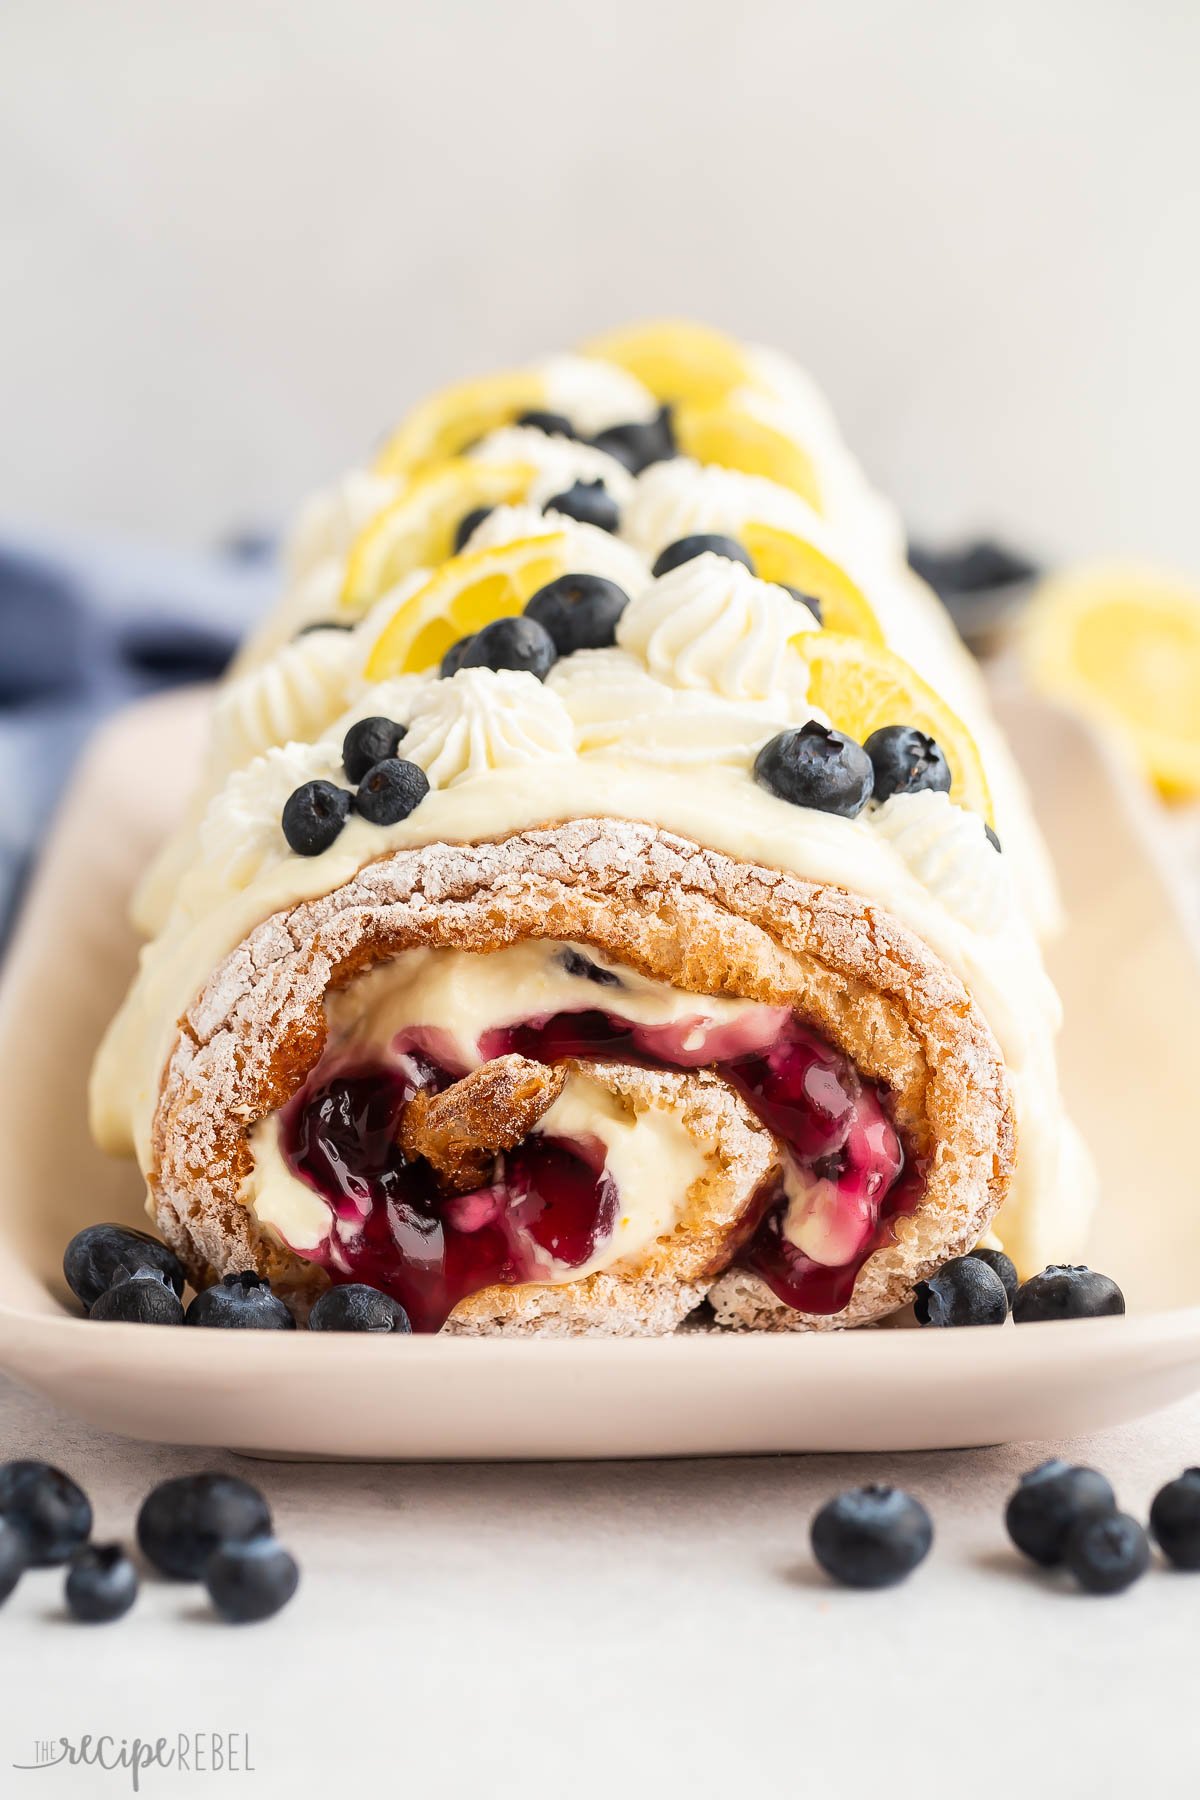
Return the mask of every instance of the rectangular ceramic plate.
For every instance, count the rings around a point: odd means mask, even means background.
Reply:
[[[1183,1141],[1200,1089],[1200,968],[1167,873],[1137,813],[1138,796],[1078,726],[1018,698],[1003,707],[1014,744],[1037,778],[1042,821],[1057,857],[1072,928],[1051,960],[1068,1012],[1062,1055],[1067,1095],[1102,1168],[1105,1194],[1091,1259],[1123,1282],[1132,1309],[1125,1319],[948,1333],[887,1331],[797,1337],[688,1335],[662,1340],[361,1339],[345,1336],[208,1333],[90,1325],[75,1314],[59,1273],[62,1248],[75,1229],[100,1217],[140,1221],[140,1185],[132,1167],[105,1160],[87,1139],[84,1087],[94,1047],[125,986],[136,956],[124,909],[135,874],[182,802],[202,731],[202,695],[146,703],[112,723],[87,754],[31,889],[0,994],[0,1367],[97,1425],[127,1435],[286,1456],[473,1459],[624,1456],[947,1447],[1086,1432],[1161,1406],[1200,1386],[1200,1210]]]

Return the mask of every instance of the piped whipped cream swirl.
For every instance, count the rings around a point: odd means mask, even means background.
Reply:
[[[571,719],[558,696],[547,691],[531,673],[468,668],[448,679],[429,682],[415,704],[400,751],[405,759],[421,765],[434,788],[444,788],[487,773],[573,757],[576,739]]]

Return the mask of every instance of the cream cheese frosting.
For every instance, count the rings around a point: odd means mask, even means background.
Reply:
[[[458,671],[451,679],[427,684],[412,712],[403,744],[404,757],[420,765],[436,788],[445,788],[499,769],[514,769],[574,757],[575,735],[571,717],[560,698],[529,673],[468,668]]]
[[[613,457],[589,444],[547,433],[531,427],[508,426],[490,433],[468,452],[470,459],[492,463],[525,465],[537,471],[524,499],[540,511],[546,503],[578,482],[601,481],[620,508],[626,505],[633,496],[634,477]]]

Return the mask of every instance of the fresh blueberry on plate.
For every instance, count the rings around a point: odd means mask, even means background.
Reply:
[[[8,1598],[29,1565],[30,1557],[27,1539],[15,1523],[0,1515],[0,1605]]]
[[[544,513],[554,512],[610,533],[616,533],[620,522],[619,508],[600,477],[591,480],[577,481],[568,489],[548,499],[543,508]]]
[[[88,1623],[110,1622],[126,1614],[135,1602],[139,1586],[137,1572],[131,1559],[120,1544],[89,1544],[72,1556],[65,1582],[65,1599],[69,1610],[77,1620]]]
[[[1005,1522],[1012,1541],[1027,1557],[1047,1568],[1061,1563],[1070,1530],[1082,1519],[1115,1514],[1117,1502],[1111,1485],[1101,1473],[1089,1467],[1070,1465],[1060,1459],[1051,1459],[1023,1475],[1007,1504]]]
[[[1084,1266],[1052,1265],[1020,1286],[1013,1303],[1013,1317],[1017,1323],[1053,1321],[1125,1314],[1124,1295],[1114,1280]]]
[[[596,575],[569,573],[555,579],[537,591],[526,604],[525,617],[534,621],[548,632],[559,656],[569,655],[578,650],[609,647],[615,643],[617,625],[630,600],[628,594],[614,582]]]
[[[1185,1570],[1200,1570],[1200,1468],[1192,1467],[1163,1487],[1155,1497],[1150,1510],[1150,1524],[1154,1535],[1168,1560],[1178,1568]]]
[[[819,1564],[832,1578],[845,1585],[861,1588],[882,1588],[904,1580],[924,1559],[932,1545],[933,1527],[928,1512],[913,1496],[889,1486],[873,1484],[838,1495],[824,1506],[813,1521],[811,1535],[813,1552]]]
[[[1064,1547],[1064,1562],[1084,1590],[1092,1594],[1107,1595],[1124,1591],[1145,1573],[1150,1563],[1150,1547],[1146,1532],[1137,1520],[1120,1511],[1105,1515],[1081,1519],[1069,1530]]]
[[[993,1249],[977,1248],[971,1252],[972,1259],[986,1264],[999,1278],[1003,1284],[1010,1309],[1020,1284],[1018,1272],[1014,1263],[1004,1252]]]
[[[350,727],[343,741],[343,765],[349,781],[357,786],[377,763],[396,756],[398,746],[406,734],[406,726],[383,716],[376,715],[362,719]]]
[[[779,798],[794,804],[849,818],[856,817],[871,796],[874,775],[871,763],[862,747],[843,734],[812,720],[804,726],[779,733],[762,748],[753,767],[756,780]]]
[[[184,1310],[179,1295],[158,1268],[140,1267],[131,1272],[118,1271],[109,1287],[100,1295],[89,1310],[89,1319],[97,1321],[165,1325],[183,1324]]]
[[[752,558],[744,546],[731,536],[713,533],[694,533],[666,545],[654,562],[652,574],[656,579],[704,554],[712,554],[743,565],[753,574],[755,570]]]
[[[332,845],[342,830],[349,814],[352,797],[349,792],[326,780],[317,779],[304,784],[292,793],[285,804],[282,816],[282,829],[288,845],[296,854],[308,857],[320,855]]]
[[[64,1563],[89,1538],[93,1520],[92,1507],[84,1491],[64,1472],[42,1461],[18,1460],[0,1465],[0,1516],[23,1537],[30,1566],[43,1567]]]
[[[283,1300],[273,1292],[270,1282],[254,1271],[227,1274],[212,1286],[197,1294],[188,1307],[184,1321],[188,1326],[230,1329],[295,1330],[295,1320]]]
[[[370,823],[382,827],[395,824],[408,817],[429,792],[429,779],[419,765],[397,757],[389,757],[377,763],[366,772],[359,786],[354,802],[355,810]]]
[[[100,1223],[84,1228],[71,1239],[64,1252],[63,1271],[69,1287],[84,1306],[90,1308],[120,1272],[131,1274],[140,1269],[155,1268],[165,1277],[177,1295],[182,1296],[186,1277],[182,1264],[172,1251],[144,1231],[112,1223]]]
[[[315,1331],[410,1334],[411,1326],[408,1314],[400,1304],[385,1293],[366,1284],[348,1283],[331,1286],[315,1303],[309,1316],[309,1328]]]
[[[205,1566],[203,1578],[214,1607],[227,1622],[237,1624],[261,1621],[279,1612],[294,1596],[299,1582],[299,1568],[290,1553],[271,1537],[259,1537],[247,1542],[227,1543],[215,1552]]]
[[[480,667],[496,671],[511,670],[530,673],[543,680],[557,657],[554,641],[547,630],[533,618],[523,616],[497,619],[477,632],[468,642],[459,663],[459,668]]]
[[[933,738],[912,727],[896,725],[881,728],[870,734],[863,746],[874,768],[874,797],[882,802],[897,794],[911,794],[922,791],[950,792],[951,773],[944,754]]]
[[[154,1488],[143,1503],[137,1519],[137,1539],[142,1552],[160,1573],[181,1580],[200,1579],[210,1557],[223,1546],[271,1536],[272,1518],[265,1498],[250,1483],[233,1476],[206,1472],[172,1478]]]
[[[1004,1324],[1009,1312],[1008,1296],[999,1275],[978,1258],[967,1256],[950,1260],[927,1281],[919,1284],[916,1290],[914,1309],[919,1323],[924,1326],[939,1327],[979,1326]]]

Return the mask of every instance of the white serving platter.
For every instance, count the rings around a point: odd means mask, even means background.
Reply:
[[[60,1277],[61,1248],[79,1226],[104,1217],[140,1222],[140,1184],[133,1168],[101,1157],[87,1138],[84,1088],[92,1052],[133,968],[137,947],[124,913],[133,878],[183,802],[202,730],[204,696],[196,693],[147,702],[117,719],[89,748],[48,843],[5,967],[0,999],[0,1368],[99,1427],[143,1439],[227,1447],[266,1456],[392,1459],[527,1459],[950,1447],[1090,1432],[1162,1406],[1200,1387],[1200,1198],[1186,1139],[1200,1090],[1200,967],[1180,898],[1148,825],[1145,799],[1081,727],[1018,696],[1000,702],[1014,746],[1036,784],[1042,822],[1055,852],[1072,926],[1050,960],[1068,1011],[1062,1049],[1065,1090],[1102,1169],[1104,1198],[1090,1259],[1122,1280],[1131,1308],[1127,1318],[962,1332],[872,1331],[836,1335],[734,1338],[696,1333],[658,1341],[415,1339],[174,1331],[81,1320]]]

